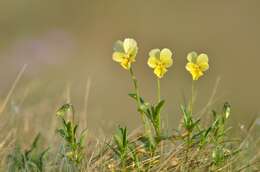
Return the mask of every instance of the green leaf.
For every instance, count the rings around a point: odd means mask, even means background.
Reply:
[[[74,129],[73,130],[74,135],[76,135],[77,130],[78,126],[79,125],[75,125]]]
[[[40,136],[39,132],[33,141],[33,143],[31,145],[30,149],[26,151],[25,152],[25,156],[28,157],[31,152],[37,147],[37,144],[39,140]]]
[[[200,121],[200,119],[198,119],[192,124],[192,128],[193,128],[198,125],[198,124]]]
[[[82,145],[83,145],[83,139],[85,138],[87,131],[87,129],[85,129],[80,133],[79,144]]]
[[[56,130],[60,135],[61,137],[65,138],[66,136],[66,134],[64,130],[62,129],[58,129]]]
[[[129,93],[128,95],[132,98],[136,100],[137,102],[137,97],[136,93]],[[145,102],[143,98],[139,96],[140,101],[143,105]]]
[[[166,101],[162,100],[156,105],[155,109],[155,113],[158,114],[160,113],[161,109],[163,106],[165,102]]]

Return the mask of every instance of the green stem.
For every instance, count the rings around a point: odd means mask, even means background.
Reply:
[[[140,94],[139,93],[138,82],[133,72],[132,66],[129,71],[130,71],[131,78],[134,84],[134,88],[137,100],[138,105],[139,109],[141,107]]]
[[[158,104],[161,100],[161,89],[160,82],[160,78],[157,78],[157,94]],[[159,126],[158,125],[156,131],[157,137],[160,137],[161,133],[161,118],[160,114],[158,114]]]
[[[72,117],[72,123],[75,124],[75,111],[74,106],[71,105],[71,109]]]
[[[131,69],[129,69],[132,80],[134,84],[134,88],[137,100],[138,109],[142,108],[141,107],[140,95],[139,93],[138,82],[134,74],[132,67],[129,68]],[[140,112],[142,117],[142,119],[145,129],[146,132],[148,128],[146,123],[145,114],[142,112]]]
[[[195,87],[194,89],[195,85],[195,81],[193,79],[192,81],[191,95],[190,110],[190,115],[193,115],[193,108],[195,93]],[[197,124],[196,127],[198,130],[199,132],[200,130],[200,128]]]
[[[157,78],[157,92],[158,104],[161,100],[161,92],[160,89],[161,91],[160,86],[160,78]]]
[[[126,172],[126,164],[125,157],[121,158],[122,160],[122,172]]]
[[[191,116],[193,114],[193,110],[194,96],[194,86],[195,82],[196,81],[192,80],[191,93],[191,97],[190,108],[190,112]]]

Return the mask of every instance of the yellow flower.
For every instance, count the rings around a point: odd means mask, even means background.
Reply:
[[[203,77],[204,72],[209,69],[208,59],[208,55],[203,53],[198,55],[196,52],[190,52],[187,56],[187,58],[188,62],[186,66],[186,70],[190,72],[193,80],[198,80],[202,75]]]
[[[154,69],[154,73],[158,78],[162,78],[167,71],[167,68],[171,67],[173,62],[172,57],[172,53],[169,49],[165,48],[160,51],[160,49],[152,49],[149,53],[148,66]]]
[[[113,48],[114,50],[114,52],[112,56],[112,59],[117,62],[125,69],[129,70],[131,66],[131,63],[135,62],[135,60],[137,53],[138,50],[137,43],[134,39],[128,38],[127,38],[123,40],[125,41],[120,41],[120,40],[115,43]]]

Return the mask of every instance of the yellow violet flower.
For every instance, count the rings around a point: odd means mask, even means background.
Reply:
[[[208,59],[208,55],[203,53],[198,55],[196,52],[190,52],[187,56],[187,58],[188,62],[186,66],[186,70],[190,72],[193,80],[198,80],[202,75],[203,77],[204,72],[209,69]]]
[[[112,59],[117,62],[125,69],[129,70],[131,66],[132,63],[136,61],[135,60],[137,53],[138,50],[137,43],[134,39],[128,38],[127,38],[122,41],[118,40],[114,45],[113,50],[114,48],[114,52],[112,56]]]
[[[161,50],[159,49],[152,49],[149,53],[148,66],[154,69],[154,73],[158,78],[162,78],[167,71],[167,67],[168,68],[173,65],[172,53],[169,49],[165,48]]]

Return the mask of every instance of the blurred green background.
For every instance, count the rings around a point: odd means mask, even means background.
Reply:
[[[259,67],[260,61],[259,53],[260,37],[260,13],[259,9],[260,1],[256,0],[220,0],[216,1],[202,0],[191,1],[171,0],[70,0],[0,0],[0,91],[1,101],[5,98],[14,80],[24,64],[28,64],[26,70],[10,100],[8,108],[11,113],[13,108],[18,115],[26,115],[33,108],[40,108],[31,116],[44,115],[48,116],[54,114],[57,107],[66,102],[69,98],[81,115],[85,115],[87,119],[86,124],[91,130],[97,131],[101,128],[109,132],[116,124],[126,125],[132,128],[140,125],[140,117],[136,111],[134,102],[126,95],[133,88],[128,73],[111,59],[113,43],[117,40],[129,37],[136,39],[139,45],[139,50],[137,61],[134,65],[134,69],[140,84],[142,94],[147,100],[156,101],[156,81],[151,69],[146,64],[149,49],[169,47],[174,53],[174,64],[162,81],[162,95],[167,101],[164,116],[169,126],[175,128],[180,117],[179,105],[189,99],[191,78],[185,70],[186,54],[191,51],[206,52],[210,59],[210,69],[197,85],[197,97],[195,111],[199,112],[209,100],[218,77],[221,77],[214,102],[214,107],[219,107],[224,101],[229,101],[233,107],[232,122],[237,126],[241,124],[247,125],[259,111],[260,87],[259,75],[260,71]],[[42,125],[43,121],[36,121],[37,125]]]

